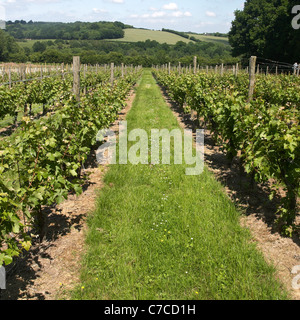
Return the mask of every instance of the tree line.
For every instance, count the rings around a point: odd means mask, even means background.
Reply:
[[[252,55],[255,55],[264,58],[291,63],[299,60],[300,44],[300,29],[296,30],[292,27],[292,21],[295,15],[292,14],[292,7],[300,4],[299,0],[247,0],[244,5],[244,9],[235,11],[235,17],[229,35],[229,41],[233,49],[233,56],[241,56],[247,59]]]
[[[131,27],[120,22],[92,22],[94,23],[86,22],[63,23],[51,22],[35,22],[31,21],[27,22],[23,20],[16,20],[15,22],[9,21],[6,24],[7,32],[16,39],[49,39],[78,40],[92,40],[113,39],[124,38],[124,28]]]
[[[51,40],[38,40],[34,42],[32,46],[24,46],[22,42],[18,42],[5,31],[0,29],[0,61],[24,62],[41,63],[39,62],[56,63],[71,63],[74,55],[80,55],[82,63],[89,64],[104,64],[113,62],[117,64],[125,63],[147,67],[164,64],[170,62],[175,65],[181,62],[182,65],[188,65],[193,63],[193,57],[198,56],[199,65],[233,64],[240,60],[231,56],[231,46],[209,42],[186,43],[180,40],[176,45],[160,44],[159,42],[149,40],[142,42],[130,43],[122,42],[91,40],[65,40],[61,39]],[[2,42],[1,39],[6,39]]]

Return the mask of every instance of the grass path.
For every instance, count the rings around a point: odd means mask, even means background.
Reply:
[[[81,282],[72,293],[72,299],[125,300],[142,300],[165,299],[170,300],[215,299],[285,299],[286,297],[281,285],[274,279],[275,269],[265,263],[262,255],[251,241],[250,233],[239,225],[239,214],[219,184],[207,170],[201,176],[185,176],[186,165],[129,165],[112,165],[105,177],[105,186],[100,192],[96,211],[88,219],[89,230],[86,238],[87,251],[82,261]],[[179,128],[179,124],[166,104],[150,72],[146,69],[141,80],[133,106],[127,117],[129,131],[135,128],[142,128],[148,132],[152,129],[170,129]]]

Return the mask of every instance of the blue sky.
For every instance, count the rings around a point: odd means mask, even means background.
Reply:
[[[6,20],[11,20],[56,21],[64,22],[83,21],[120,21],[138,27],[159,30],[162,28],[168,28],[180,31],[207,32],[227,32],[230,30],[231,22],[234,18],[234,10],[243,8],[245,0],[228,0],[224,1],[220,0],[190,0],[180,1],[172,0],[168,1],[160,0],[90,0],[86,1],[82,0],[0,0],[0,12],[4,7]]]

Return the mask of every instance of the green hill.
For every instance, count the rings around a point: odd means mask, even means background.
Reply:
[[[219,34],[204,35],[202,34],[182,32],[163,28],[162,31],[137,28],[125,24],[121,22],[109,22],[103,21],[91,23],[78,21],[72,23],[50,22],[38,22],[18,20],[13,21],[6,21],[6,32],[19,41],[29,40],[26,46],[30,47],[31,40],[37,40],[41,41],[46,40],[95,40],[114,41],[130,43],[143,42],[147,40],[156,41],[161,44],[166,43],[170,45],[174,45],[180,41],[185,43],[201,41],[229,45],[228,38],[219,36]]]
[[[160,43],[166,43],[172,45],[176,44],[178,41],[182,41],[186,43],[193,42],[193,40],[185,38],[177,34],[172,33],[164,31],[159,31],[144,29],[131,28],[123,30],[125,33],[124,38],[115,39],[111,41],[132,42],[136,42],[141,41],[143,42],[147,40],[154,40]],[[220,37],[211,35],[207,35],[192,33],[186,33],[187,36],[192,37],[204,42],[210,42],[218,44],[222,44],[229,45],[228,38],[224,37]]]
[[[220,37],[211,35],[199,34],[189,33],[187,34],[191,37],[195,37],[197,39],[201,41],[208,42],[219,43],[227,45],[230,45],[227,37]]]
[[[125,33],[124,38],[117,39],[112,41],[132,42],[136,42],[141,41],[143,42],[147,40],[154,40],[162,44],[162,43],[166,43],[172,45],[176,44],[178,41],[182,41],[186,43],[191,42],[191,40],[186,39],[178,35],[163,31],[156,31],[152,30],[142,29],[129,28],[124,30]]]

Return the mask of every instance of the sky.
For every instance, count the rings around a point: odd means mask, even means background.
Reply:
[[[85,22],[106,21],[120,21],[127,24],[133,25],[134,27],[158,30],[165,28],[173,29],[179,31],[189,31],[201,33],[206,32],[216,32],[227,33],[230,29],[232,20],[234,20],[234,11],[243,9],[245,0],[188,0],[182,1],[170,0],[104,0],[0,0],[0,20],[12,20],[64,22],[85,21]]]

